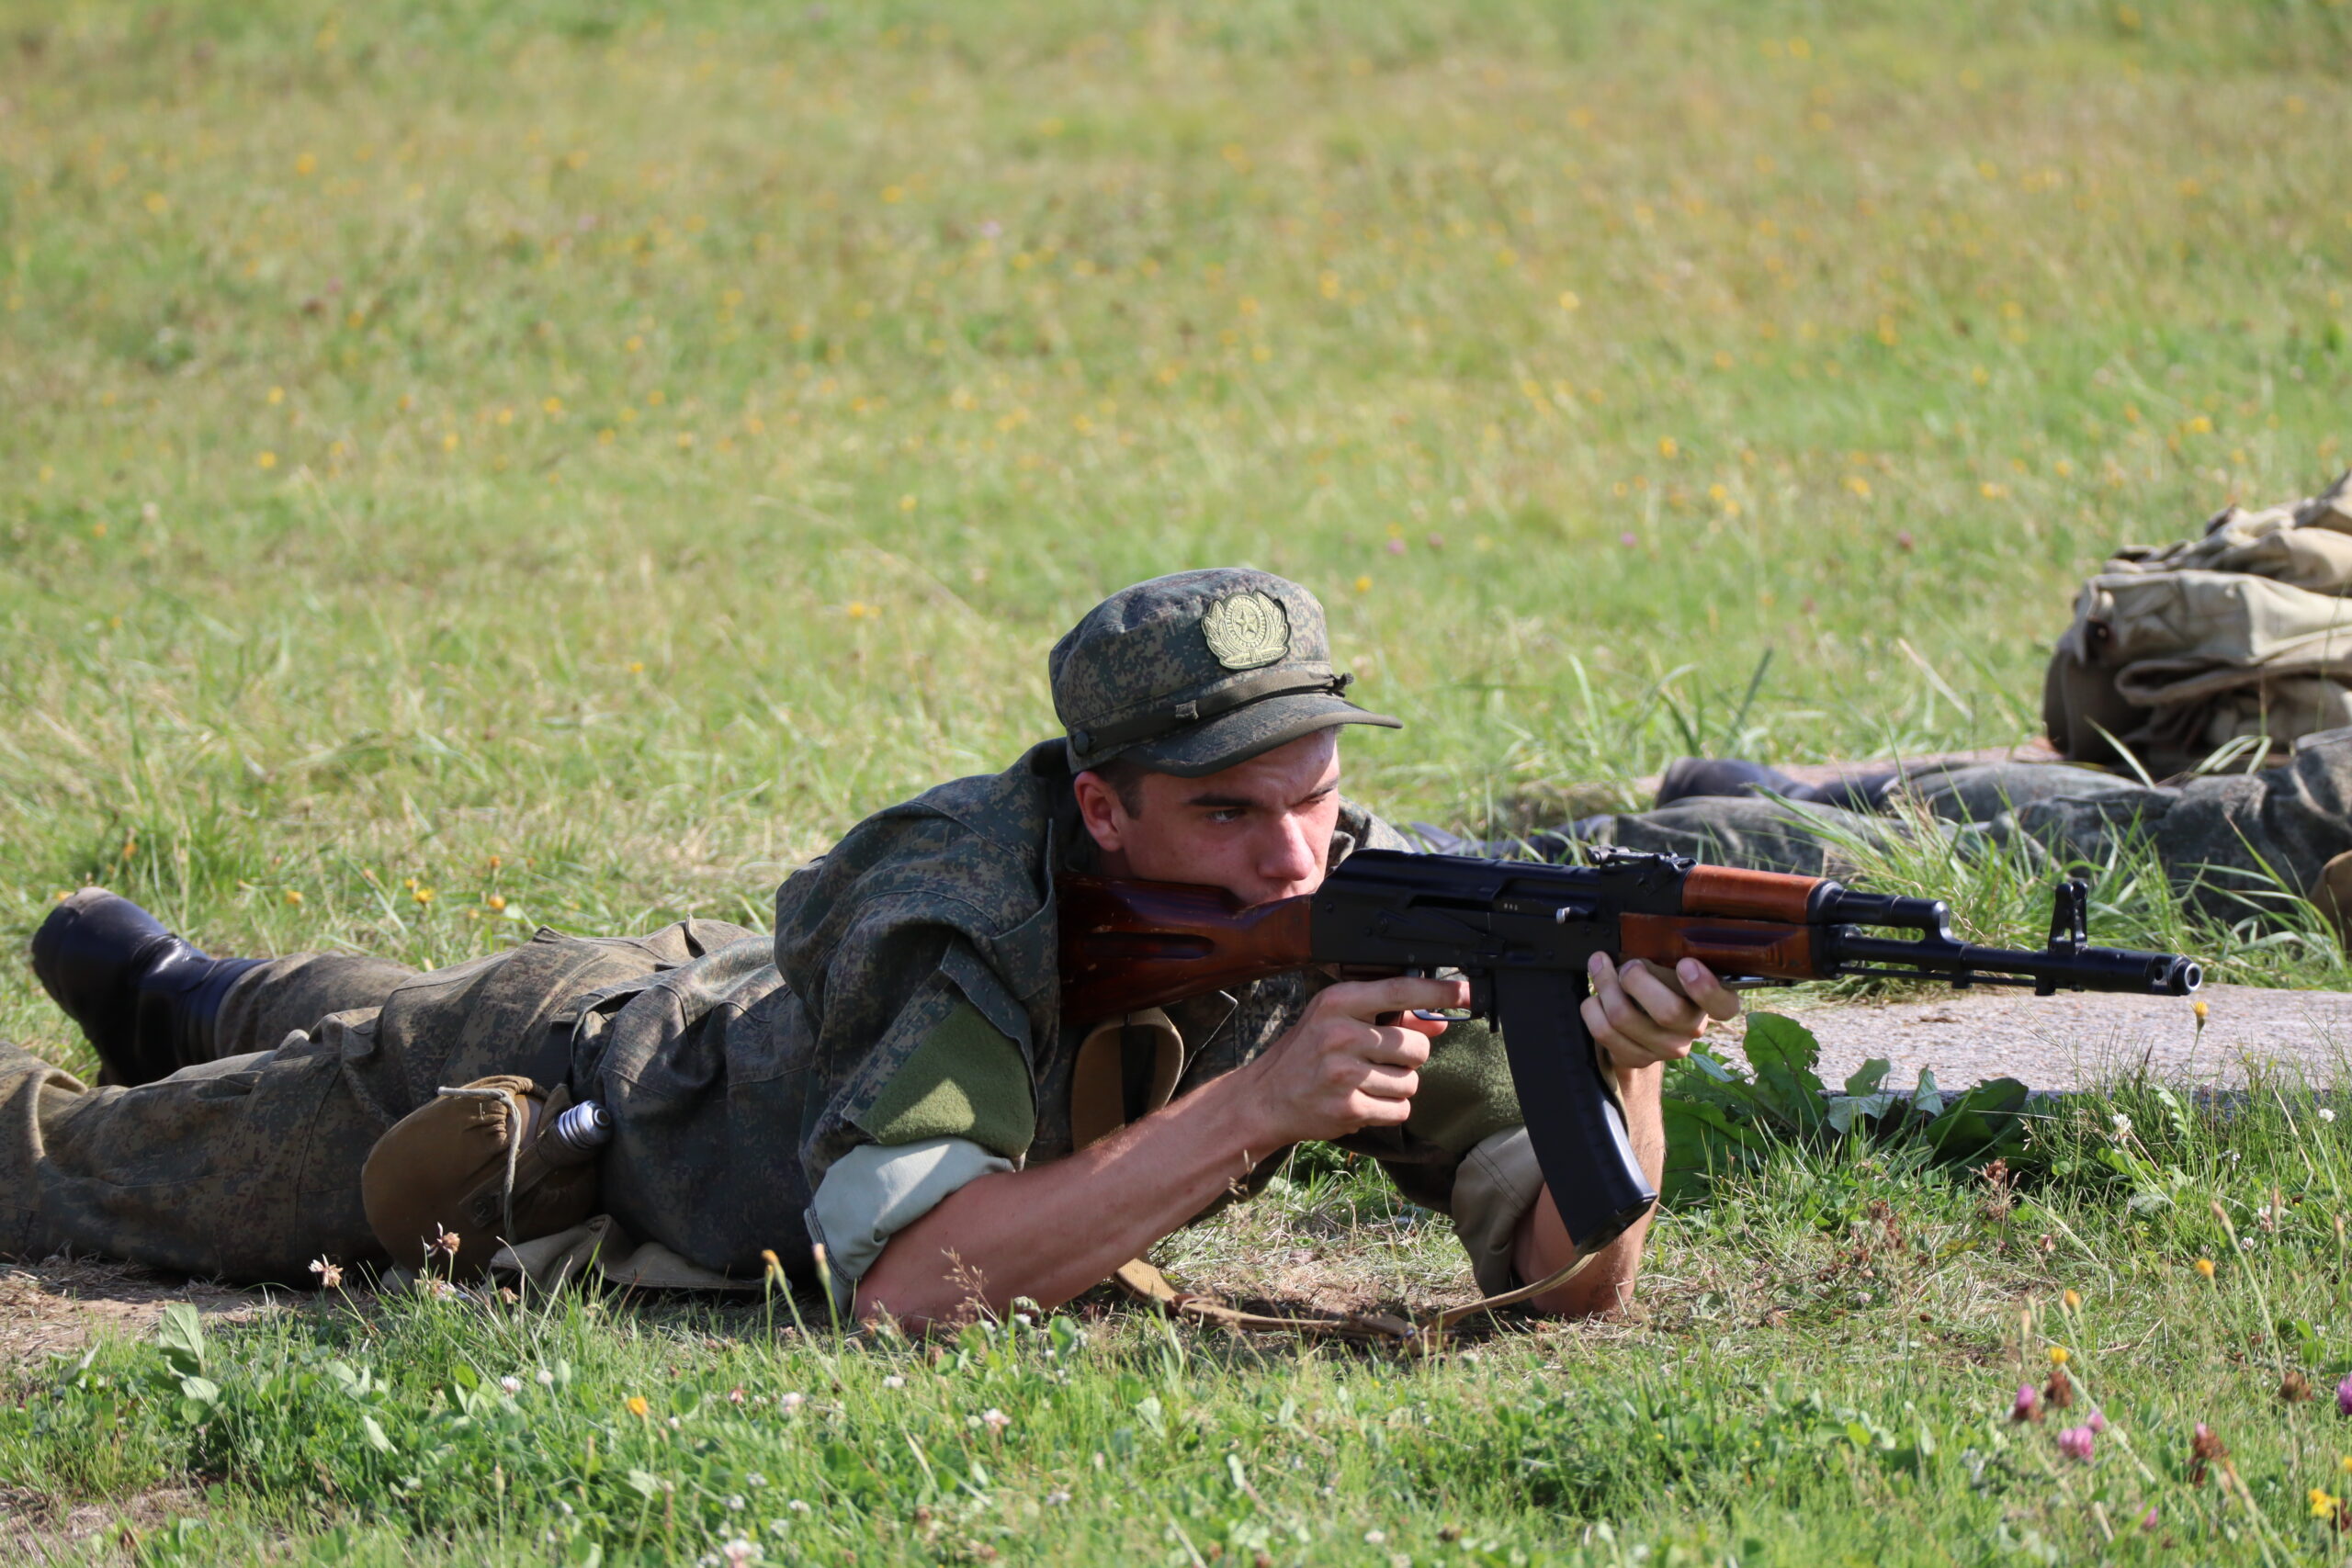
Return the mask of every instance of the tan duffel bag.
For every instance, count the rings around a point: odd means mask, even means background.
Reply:
[[[610,1134],[601,1108],[592,1101],[574,1103],[567,1088],[542,1091],[527,1077],[496,1076],[438,1090],[436,1097],[384,1133],[370,1150],[361,1173],[363,1204],[369,1225],[397,1265],[459,1280],[478,1278],[502,1245],[533,1239],[576,1226],[595,1212],[600,1193],[596,1153]]]
[[[2245,768],[2288,750],[2303,736],[2352,725],[2352,472],[2320,495],[2301,502],[2249,512],[2233,506],[2210,521],[2201,537],[2164,547],[2127,547],[2079,591],[2073,622],[2053,653],[2045,684],[2044,718],[2051,741],[2071,761],[2114,764],[2127,751],[2154,777],[2187,772],[2220,755]]]

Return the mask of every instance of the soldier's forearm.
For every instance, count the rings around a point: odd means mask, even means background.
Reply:
[[[1617,1311],[1626,1304],[1638,1274],[1652,1215],[1648,1213],[1599,1254],[1589,1267],[1558,1289],[1530,1301],[1536,1310],[1566,1316],[1588,1316]],[[1618,1074],[1628,1133],[1636,1156],[1654,1187],[1660,1179],[1665,1151],[1660,1100],[1663,1068],[1656,1066]],[[1574,1259],[1574,1249],[1547,1188],[1521,1223],[1514,1242],[1514,1269],[1521,1280],[1530,1282],[1551,1274]]]
[[[1027,1169],[974,1179],[890,1240],[859,1282],[854,1311],[863,1319],[887,1313],[905,1325],[928,1325],[967,1318],[978,1304],[1000,1314],[1023,1295],[1050,1309],[1080,1293],[1200,1213],[1277,1145],[1272,1133],[1261,1128],[1245,1070],[1225,1076],[1069,1157]]]

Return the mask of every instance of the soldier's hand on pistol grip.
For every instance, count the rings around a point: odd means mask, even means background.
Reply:
[[[1442,1020],[1417,1018],[1414,1011],[1461,1009],[1468,1004],[1467,982],[1401,976],[1332,985],[1313,997],[1296,1024],[1250,1066],[1271,1135],[1279,1143],[1335,1139],[1371,1126],[1393,1126],[1406,1122],[1432,1038],[1446,1028]]]
[[[1595,953],[1587,968],[1592,992],[1581,1005],[1582,1021],[1619,1071],[1634,1070],[1685,1056],[1713,1021],[1728,1021],[1741,1014],[1741,998],[1699,962],[1686,958],[1671,973],[1640,958],[1618,964],[1607,953]]]

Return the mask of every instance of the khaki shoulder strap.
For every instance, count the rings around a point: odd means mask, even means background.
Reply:
[[[1240,1330],[1296,1332],[1396,1343],[1428,1351],[1435,1349],[1448,1330],[1476,1314],[1517,1304],[1558,1288],[1580,1272],[1597,1254],[1584,1257],[1536,1282],[1444,1311],[1419,1325],[1388,1314],[1359,1313],[1335,1318],[1260,1314],[1238,1309],[1215,1298],[1178,1291],[1157,1267],[1143,1258],[1131,1259],[1114,1271],[1113,1278],[1134,1297],[1155,1303],[1169,1314]],[[1071,1090],[1073,1148],[1083,1148],[1125,1126],[1126,1065],[1130,1053],[1150,1052],[1148,1112],[1167,1103],[1182,1073],[1182,1038],[1164,1010],[1152,1009],[1109,1019],[1088,1032],[1073,1065]]]

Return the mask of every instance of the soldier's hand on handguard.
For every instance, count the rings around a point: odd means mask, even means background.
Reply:
[[[1436,1010],[1466,1007],[1469,987],[1464,981],[1398,976],[1385,979],[1333,984],[1312,998],[1296,1024],[1249,1067],[1256,1100],[1273,1136],[1281,1143],[1340,1138],[1370,1126],[1390,1126],[1406,1122],[1432,1038],[1445,1030],[1444,1021],[1415,1017],[1415,1010]]]
[[[1582,1018],[1591,1034],[1621,1071],[1634,1070],[1685,1056],[1711,1022],[1731,1021],[1741,1014],[1741,998],[1697,960],[1685,958],[1671,973],[1639,958],[1619,964],[1606,953],[1595,953],[1588,967],[1592,992],[1581,1005]]]

